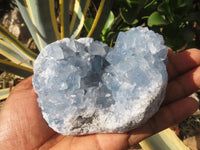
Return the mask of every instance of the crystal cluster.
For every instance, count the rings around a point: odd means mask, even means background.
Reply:
[[[79,135],[97,133],[101,133],[126,132],[137,127],[148,120],[159,108],[165,95],[165,91],[167,83],[166,61],[167,57],[167,48],[164,44],[162,36],[154,32],[142,27],[133,28],[128,31],[119,33],[115,46],[112,48],[101,42],[95,41],[91,38],[82,38],[75,40],[67,38],[50,44],[43,49],[37,58],[34,64],[34,70],[33,85],[35,90],[38,95],[38,103],[41,109],[42,114],[49,126],[59,133],[66,135]]]

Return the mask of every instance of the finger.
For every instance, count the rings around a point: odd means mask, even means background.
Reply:
[[[200,65],[200,50],[195,49],[191,49],[189,50],[188,50],[178,54],[172,54],[168,55],[168,61],[167,68],[169,77],[169,81],[176,77],[180,74],[184,73]]]
[[[168,47],[168,54],[167,55],[168,59],[174,55],[175,55],[175,52],[174,54],[172,49]]]
[[[20,82],[14,89],[15,91],[15,89],[18,90],[22,90],[31,89],[32,87],[32,77],[34,76],[31,76],[27,78]]]
[[[167,128],[180,122],[185,119],[192,114],[198,109],[198,105],[197,101],[192,98],[187,98],[180,100],[168,105],[161,108],[158,113],[154,116],[143,126],[135,130],[133,130],[130,134],[129,140],[129,145],[133,145],[150,136]]]
[[[197,68],[181,76],[170,82],[169,83],[166,90],[166,96],[164,102],[164,104],[172,102],[172,101],[186,97],[195,92],[200,88],[200,67],[197,67]]]

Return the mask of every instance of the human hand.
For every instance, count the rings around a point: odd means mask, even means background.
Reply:
[[[200,50],[192,49],[179,54],[174,54],[170,49],[168,55],[169,61],[167,67],[169,77],[169,81],[166,94],[166,97],[160,110],[144,125],[128,133],[118,134],[97,134],[82,136],[64,136],[53,131],[47,124],[43,118],[37,103],[37,96],[32,87],[32,76],[26,79],[16,86],[14,90],[10,94],[3,107],[0,113],[0,140],[1,150],[33,150],[38,149],[42,150],[51,149],[60,150],[64,149],[73,150],[93,150],[97,149],[106,150],[120,150],[132,145],[136,144],[145,138],[154,134],[166,128],[178,123],[186,118],[194,112],[199,107],[195,99],[187,97],[192,93],[196,91],[200,88]]]

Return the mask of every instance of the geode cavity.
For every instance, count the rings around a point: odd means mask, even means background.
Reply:
[[[167,83],[166,61],[167,55],[167,48],[164,44],[162,36],[142,27],[137,27],[125,32],[121,32],[118,37],[114,48],[110,48],[101,42],[95,41],[91,38],[82,38],[77,40],[73,40],[68,38],[52,43],[43,49],[37,58],[34,64],[34,70],[33,85],[35,90],[38,95],[38,103],[41,109],[42,114],[49,126],[59,133],[66,135],[79,135],[97,133],[126,132],[137,127],[148,120],[159,108],[165,95],[165,91]]]

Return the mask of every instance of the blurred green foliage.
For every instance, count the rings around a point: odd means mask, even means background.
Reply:
[[[107,22],[108,22],[104,28],[101,37],[103,42],[105,42],[110,45],[113,45],[119,32],[119,31],[123,31],[127,30],[132,27],[141,25],[143,26],[147,26],[151,29],[163,35],[167,46],[168,46],[175,50],[182,50],[186,48],[195,47],[200,48],[200,15],[200,0],[116,0]]]

